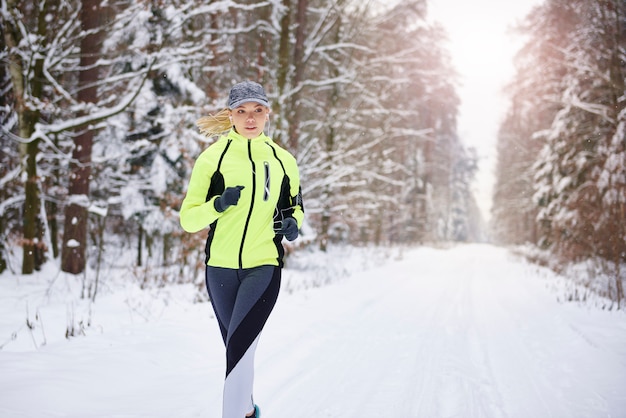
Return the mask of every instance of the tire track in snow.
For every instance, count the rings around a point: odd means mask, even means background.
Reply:
[[[486,268],[481,288],[491,288],[491,292],[476,290],[481,296],[483,303],[474,322],[480,328],[481,338],[488,350],[488,356],[496,373],[493,378],[504,388],[504,403],[507,413],[514,417],[534,416],[539,417],[609,417],[607,401],[596,389],[597,381],[589,380],[589,374],[580,372],[580,367],[586,367],[588,358],[606,370],[602,355],[589,353],[589,343],[571,331],[570,326],[572,320],[569,316],[572,305],[560,305],[555,303],[553,297],[542,288],[539,281],[525,273],[523,264],[510,264],[512,269],[505,272],[497,267],[503,263],[494,263]]]
[[[434,395],[437,401],[436,407],[420,408],[418,416],[450,417],[466,417],[470,418],[487,417],[503,417],[500,394],[491,377],[491,369],[475,331],[473,321],[475,302],[470,291],[475,279],[477,266],[474,259],[458,259],[452,264],[447,253],[441,251],[437,270],[429,273],[427,277],[418,278],[418,283],[429,282],[427,288],[439,287],[445,309],[433,313],[435,326],[430,328],[428,339],[439,342],[435,350],[443,355],[441,363],[430,372],[433,381]]]

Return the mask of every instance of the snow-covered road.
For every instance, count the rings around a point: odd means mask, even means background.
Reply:
[[[330,417],[343,418],[470,418],[475,417],[544,418],[575,418],[626,417],[626,315],[622,312],[608,312],[572,304],[559,304],[536,268],[513,258],[505,250],[486,245],[467,245],[445,250],[423,248],[405,251],[401,258],[322,287],[282,294],[262,337],[257,353],[256,396],[264,418]],[[111,296],[101,299],[94,309],[103,331],[72,340],[51,342],[37,350],[11,350],[10,343],[0,354],[0,417],[220,417],[223,353],[219,333],[208,304],[172,304],[161,308],[157,319],[128,323],[129,300]],[[286,270],[285,281],[296,281],[298,273]],[[52,308],[40,310],[43,317],[53,318]],[[23,298],[14,298],[14,310],[23,305]],[[10,329],[5,325],[0,330],[2,339]]]
[[[419,249],[405,254],[403,260],[366,273],[333,287],[298,296],[302,301],[282,305],[265,335],[264,347],[259,356],[259,399],[268,399],[267,412],[270,417],[285,418],[299,416],[297,410],[313,411],[312,417],[372,417],[406,418],[411,417],[556,417],[626,417],[626,324],[624,316],[589,310],[572,305],[559,305],[527,264],[512,262],[505,251],[487,246],[467,246],[448,250]],[[298,318],[304,318],[301,328],[292,329]]]

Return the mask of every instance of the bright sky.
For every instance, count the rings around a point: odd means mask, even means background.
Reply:
[[[458,133],[466,146],[476,148],[480,160],[475,189],[478,204],[486,220],[490,219],[491,200],[494,182],[494,176],[497,153],[496,149],[497,133],[501,121],[508,107],[508,102],[501,92],[505,84],[509,82],[514,74],[513,57],[522,45],[522,40],[509,32],[511,26],[525,17],[532,7],[541,3],[541,0],[519,0],[513,1],[491,0],[428,0],[428,14],[431,20],[440,22],[447,30],[450,40],[448,47],[452,55],[454,65],[460,74],[461,85],[459,91],[461,102]]]

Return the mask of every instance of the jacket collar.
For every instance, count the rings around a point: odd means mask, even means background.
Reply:
[[[236,132],[234,129],[231,129],[228,134],[227,137],[234,140],[239,141],[248,141],[248,138],[245,137]],[[252,142],[262,142],[271,141],[271,139],[263,133],[260,134],[260,135],[256,137],[251,139]]]

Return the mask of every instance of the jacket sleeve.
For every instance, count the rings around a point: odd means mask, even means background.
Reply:
[[[287,176],[289,177],[291,203],[293,210],[292,216],[296,219],[299,228],[302,227],[304,216],[304,208],[301,190],[299,171],[296,160],[294,157],[289,154],[288,164],[285,166]]]
[[[191,233],[199,231],[205,228],[215,221],[221,214],[215,210],[214,205],[215,196],[207,201],[207,195],[210,185],[212,176],[216,169],[217,165],[211,155],[210,149],[208,149],[200,155],[196,161],[189,181],[186,195],[182,203],[180,211],[180,224],[184,230]]]

